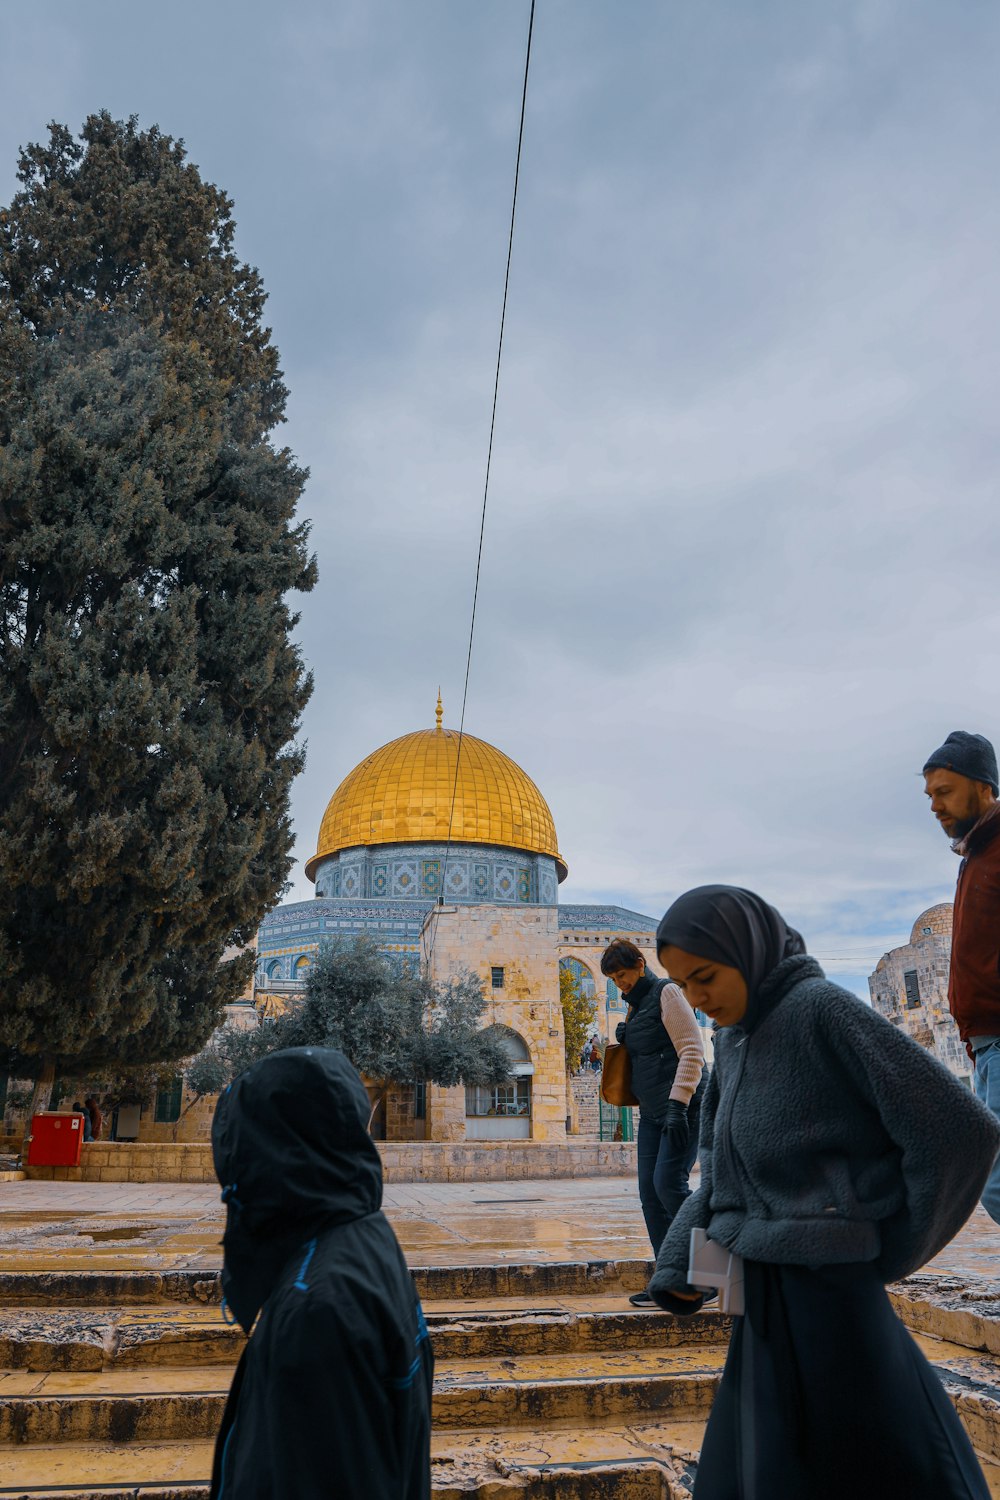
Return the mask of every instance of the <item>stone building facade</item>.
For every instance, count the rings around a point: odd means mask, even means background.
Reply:
[[[948,980],[950,961],[953,906],[943,902],[923,912],[914,923],[908,943],[883,955],[869,979],[869,988],[873,1007],[932,1053],[957,1076],[971,1085],[972,1067],[948,1008]]]
[[[426,919],[423,938],[430,979],[439,984],[469,971],[479,978],[488,1002],[483,1024],[504,1027],[511,1059],[511,1078],[498,1088],[427,1088],[427,1137],[434,1140],[528,1139],[548,1142],[565,1140],[568,1108],[564,1034],[559,996],[557,908],[551,906],[522,911],[494,905],[458,906],[434,907]]]

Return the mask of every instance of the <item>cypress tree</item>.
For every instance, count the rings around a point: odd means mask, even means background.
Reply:
[[[259,275],[234,255],[232,203],[187,161],[183,143],[104,113],[88,118],[78,141],[60,124],[20,155],[20,190],[0,217],[0,889],[0,1059],[51,1077],[55,1068],[163,1062],[196,1052],[250,976],[252,953],[223,962],[224,950],[249,944],[264,913],[279,898],[290,867],[289,786],[303,762],[295,737],[312,684],[290,635],[297,622],[284,597],[315,583],[306,527],[293,517],[307,474],[271,438],[287,399],[276,352],[262,318],[265,296]]]

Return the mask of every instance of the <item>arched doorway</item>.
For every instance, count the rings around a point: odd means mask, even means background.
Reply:
[[[511,1060],[510,1076],[504,1083],[490,1086],[466,1086],[466,1138],[471,1139],[528,1139],[531,1134],[531,1081],[534,1070],[527,1045],[521,1035],[507,1029],[500,1039]]]

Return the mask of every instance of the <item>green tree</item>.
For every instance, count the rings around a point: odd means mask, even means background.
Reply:
[[[196,1053],[250,976],[252,953],[223,962],[226,947],[244,948],[282,889],[290,867],[289,787],[303,760],[294,739],[312,684],[290,635],[297,621],[284,597],[315,582],[305,526],[293,521],[306,473],[270,439],[286,398],[269,332],[260,322],[265,297],[258,273],[234,256],[231,202],[187,161],[182,143],[104,114],[88,118],[78,141],[61,125],[19,159],[20,190],[0,217],[0,881],[6,896],[0,915],[0,1060],[22,1074],[155,1064]]]
[[[566,1066],[568,1071],[577,1070],[583,1047],[589,1036],[596,1014],[596,1001],[584,992],[577,977],[569,968],[561,965],[559,971],[560,999],[563,1018]]]
[[[188,1063],[184,1076],[189,1089],[196,1098],[219,1093],[240,1073],[268,1052],[276,1049],[279,1044],[275,1038],[276,1020],[262,1016],[258,1025],[251,1027],[224,1026],[214,1033],[202,1051]]]
[[[345,1054],[375,1091],[371,1116],[391,1086],[424,1081],[444,1086],[500,1084],[510,1076],[510,1060],[497,1027],[480,1028],[487,1002],[478,978],[468,974],[437,986],[410,967],[397,971],[378,951],[369,937],[361,936],[346,945],[330,944],[322,948],[310,971],[305,996],[281,1016],[240,1037],[219,1033],[187,1070],[188,1086],[200,1093],[216,1092],[264,1053],[289,1046],[332,1046]]]

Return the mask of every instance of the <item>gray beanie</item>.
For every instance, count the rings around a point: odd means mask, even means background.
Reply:
[[[947,738],[943,745],[932,754],[925,763],[923,769],[924,775],[933,768],[947,769],[967,778],[990,785],[995,795],[1000,795],[996,754],[992,745],[984,736],[966,731],[953,731]]]

